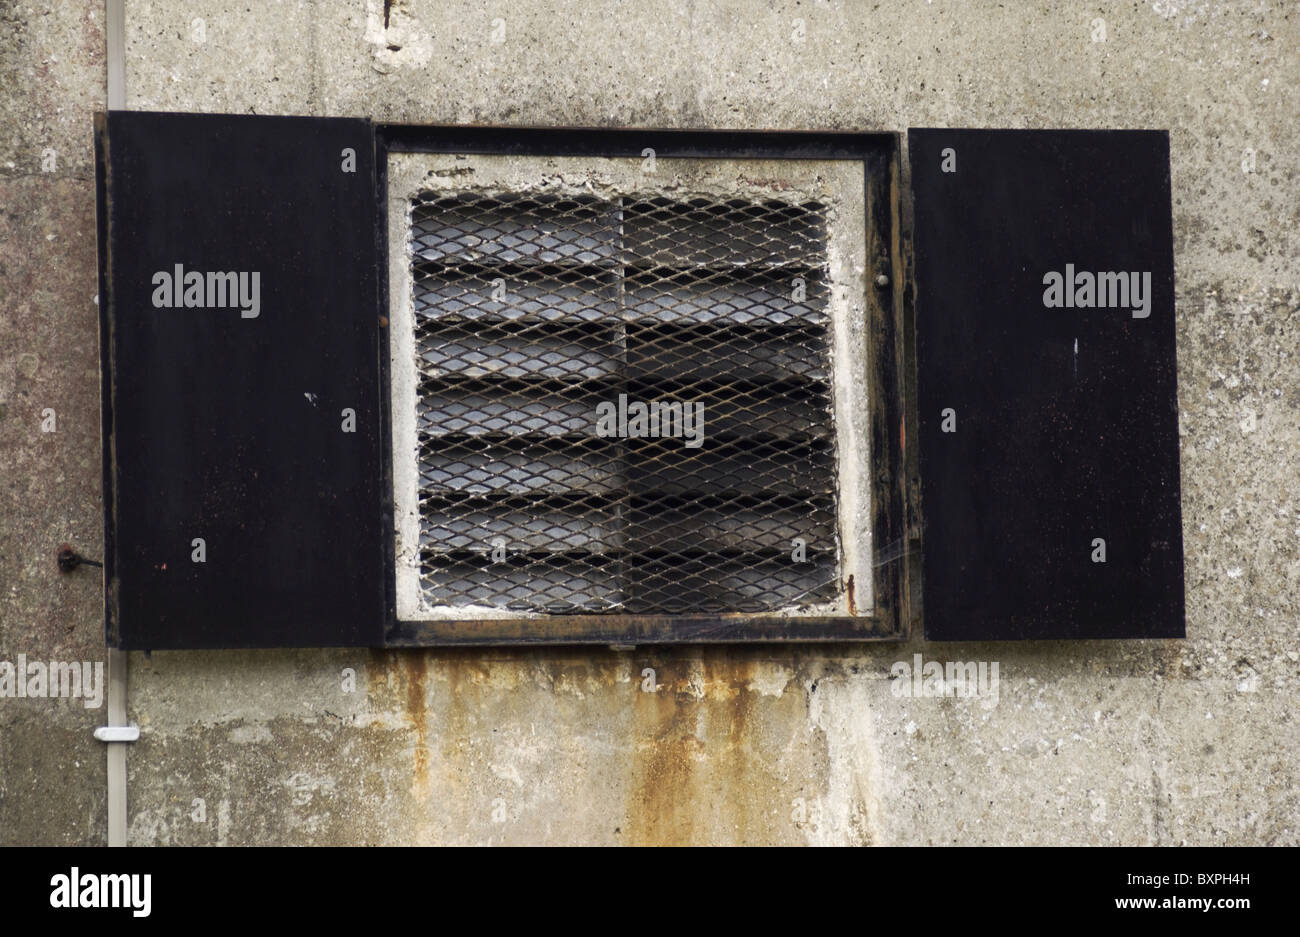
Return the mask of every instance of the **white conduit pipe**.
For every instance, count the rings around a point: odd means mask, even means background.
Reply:
[[[107,842],[110,847],[127,845],[127,786],[126,753],[128,744],[138,736],[138,730],[120,731],[127,726],[127,652],[109,647],[107,674],[107,729],[96,729],[96,737],[105,741],[107,748],[107,803],[108,819]],[[106,0],[107,109],[123,111],[126,107],[124,60],[125,0]]]

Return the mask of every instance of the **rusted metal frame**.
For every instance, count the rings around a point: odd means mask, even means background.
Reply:
[[[870,402],[874,554],[873,613],[862,616],[791,618],[752,613],[701,615],[556,615],[521,619],[408,621],[397,619],[391,444],[392,403],[388,341],[379,349],[383,413],[382,440],[384,482],[386,646],[605,645],[766,643],[830,643],[905,639],[909,613],[908,484],[905,468],[903,325],[905,269],[899,237],[899,136],[894,133],[844,133],[409,126],[382,124],[375,126],[378,212],[377,249],[387,257],[387,158],[389,152],[463,153],[493,155],[640,158],[647,147],[659,158],[745,159],[844,159],[864,162],[868,274],[865,300],[871,345],[866,378]],[[378,317],[386,324],[389,305],[388,264],[381,264]]]

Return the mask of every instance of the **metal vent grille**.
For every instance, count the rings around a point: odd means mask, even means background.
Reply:
[[[414,292],[421,585],[429,605],[559,613],[763,612],[824,602],[840,593],[829,334],[826,208],[819,202],[631,196],[610,199],[462,193],[418,196],[412,206],[410,247]]]

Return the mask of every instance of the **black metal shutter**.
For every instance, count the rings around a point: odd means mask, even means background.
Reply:
[[[131,648],[380,645],[384,612],[380,419],[377,201],[373,130],[367,120],[112,112],[96,120],[105,469],[107,634],[110,645]],[[175,278],[179,266],[181,290],[173,295],[161,273]],[[229,288],[242,274],[245,291],[232,302]],[[255,309],[252,273],[258,273]]]
[[[908,131],[916,223],[914,229],[925,630],[930,639],[1181,637],[1185,635],[1168,135],[1152,131],[1003,131],[926,129]],[[1144,309],[1121,290],[1151,274]],[[1052,272],[1076,286],[1068,306],[1053,291]],[[1082,274],[1107,276],[1103,307]]]

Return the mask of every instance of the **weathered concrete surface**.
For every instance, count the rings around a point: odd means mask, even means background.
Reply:
[[[19,653],[47,661],[104,661],[100,578],[91,568],[60,575],[54,559],[60,542],[73,542],[86,556],[102,557],[94,192],[90,113],[104,101],[102,13],[67,3],[48,11],[7,4],[0,8],[0,276],[0,660],[14,661]],[[102,841],[105,822],[105,753],[90,733],[104,715],[73,700],[0,698],[0,842],[80,843]],[[53,410],[52,432],[42,432],[47,409]]]
[[[128,97],[132,108],[358,115],[414,122],[900,130],[909,126],[1160,127],[1172,132],[1188,641],[974,645],[679,651],[162,653],[132,656],[131,711],[145,733],[130,755],[133,842],[1295,843],[1299,840],[1296,622],[1300,595],[1300,363],[1300,204],[1297,200],[1300,12],[1279,3],[1160,0],[1148,3],[654,3],[392,3],[387,31],[380,0],[246,5],[210,0],[180,5],[132,1],[128,13]],[[100,613],[94,577],[60,581],[45,564],[59,539],[99,547],[91,189],[85,180],[36,178],[44,125],[75,150],[68,173],[88,171],[89,110],[103,95],[99,53],[87,8],[65,3],[48,16],[11,6],[0,41],[7,77],[0,99],[4,227],[0,335],[1,651],[91,653]],[[102,835],[102,759],[82,711],[0,699],[0,840],[95,841]],[[891,693],[890,665],[920,652],[928,659],[998,661],[998,702],[898,698]],[[31,427],[49,394],[64,402],[55,446]],[[61,87],[32,89],[53,54]],[[643,690],[644,669],[654,668],[658,690]]]

